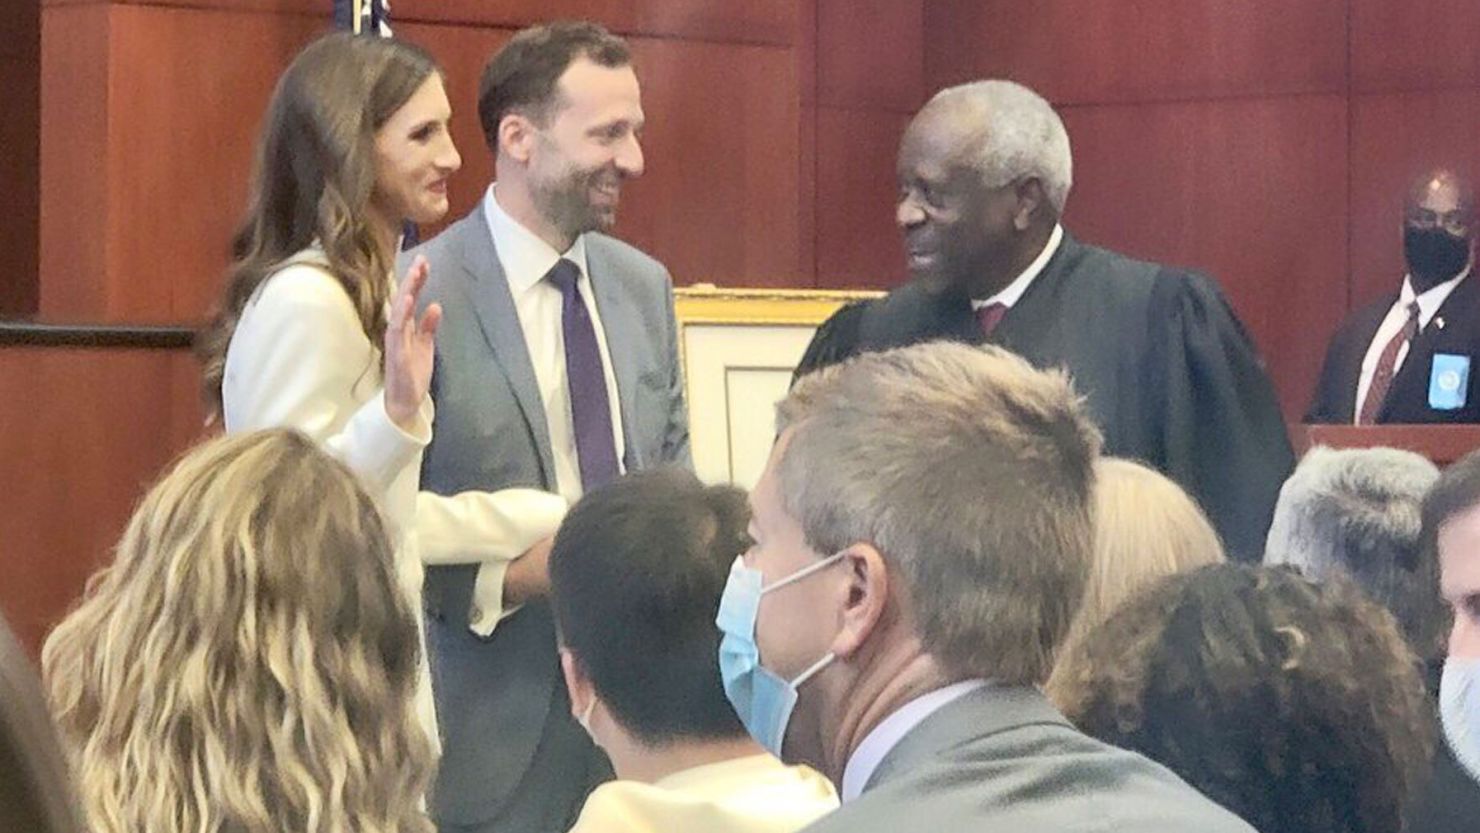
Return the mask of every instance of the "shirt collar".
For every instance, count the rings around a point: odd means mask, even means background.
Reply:
[[[1001,291],[986,299],[972,299],[972,309],[980,309],[992,304],[1000,304],[1010,309],[1021,298],[1036,277],[1040,274],[1059,247],[1063,238],[1063,230],[1061,224],[1056,224],[1049,239],[1043,249],[1031,264]]]
[[[844,771],[840,794],[841,801],[847,803],[860,795],[882,761],[904,736],[935,712],[961,697],[986,685],[986,680],[972,679],[955,683],[922,695],[910,701],[879,722],[865,737],[849,758]]]
[[[1467,277],[1472,267],[1468,265],[1458,275],[1425,291],[1421,294],[1415,294],[1410,275],[1405,276],[1400,292],[1399,307],[1406,307],[1415,301],[1419,304],[1419,317],[1420,329],[1425,328],[1455,288]]]
[[[539,283],[560,259],[569,259],[577,265],[583,277],[589,275],[583,235],[578,236],[569,249],[562,254],[504,210],[495,197],[496,183],[490,185],[484,199],[485,213],[498,256],[514,295],[521,295]]]

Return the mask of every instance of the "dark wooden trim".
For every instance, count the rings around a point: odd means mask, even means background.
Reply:
[[[44,346],[110,348],[183,349],[192,346],[196,330],[178,326],[51,324],[0,320],[0,346]]]

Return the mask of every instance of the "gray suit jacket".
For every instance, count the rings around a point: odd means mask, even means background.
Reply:
[[[1104,744],[1077,731],[1035,689],[987,687],[954,700],[914,728],[884,758],[860,796],[806,829],[807,833],[886,833],[980,831],[1056,831],[1254,833],[1246,823],[1201,795],[1166,769],[1137,754]]]
[[[547,604],[531,603],[501,623],[488,640],[475,637],[467,626],[476,565],[427,568],[428,642],[444,748],[433,798],[433,813],[444,826],[479,829],[497,819],[499,831],[562,829],[605,764],[570,716],[556,656],[553,621]],[[555,490],[554,469],[547,421],[520,322],[481,205],[429,242],[403,257],[402,268],[418,253],[426,255],[432,272],[422,302],[440,302],[445,313],[438,337],[433,392],[436,408],[432,441],[423,459],[422,488],[442,494],[520,486]],[[690,464],[688,430],[677,351],[671,280],[663,265],[627,244],[594,232],[586,236],[587,262],[618,389],[625,442],[627,472],[666,463]]]

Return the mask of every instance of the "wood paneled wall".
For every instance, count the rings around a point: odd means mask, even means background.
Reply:
[[[38,278],[40,194],[38,174],[40,143],[40,8],[34,1],[21,3],[17,9],[7,7],[0,30],[0,79],[4,79],[4,94],[0,98],[0,175],[0,193],[4,193],[5,211],[0,216],[0,291],[0,316],[28,316],[36,311],[39,293]]]
[[[1480,175],[1480,2],[1472,0],[1118,0],[1114,2],[958,0],[398,0],[397,32],[429,47],[447,67],[465,168],[452,187],[455,214],[469,210],[493,168],[476,123],[475,80],[485,58],[522,25],[560,17],[594,18],[631,38],[645,91],[647,172],[625,199],[618,233],[666,261],[681,284],[705,281],[734,286],[888,287],[904,277],[893,219],[895,151],[903,127],[929,94],[944,85],[983,76],[1012,77],[1041,90],[1062,109],[1074,143],[1076,180],[1066,224],[1081,238],[1140,256],[1207,270],[1222,282],[1268,361],[1290,419],[1303,409],[1328,336],[1346,310],[1394,287],[1402,272],[1397,220],[1404,183],[1423,166],[1445,162]],[[0,268],[0,314],[38,305],[44,320],[192,323],[216,297],[231,232],[243,208],[256,128],[276,75],[300,46],[327,26],[329,0],[44,0],[40,6],[40,128],[28,133],[2,118],[0,165],[15,218],[0,224],[0,248],[17,268]],[[24,510],[0,509],[0,544],[37,572],[57,553],[73,560],[56,587],[71,586],[115,534],[139,484],[194,436],[189,431],[119,431],[95,421],[71,425],[75,412],[137,407],[103,387],[72,399],[53,388],[36,355],[0,350],[0,423],[44,425],[24,446],[5,447],[3,483],[45,468],[50,431],[109,460],[50,477],[51,486],[114,499],[85,531],[73,515],[33,523],[26,514],[66,501],[59,490]],[[156,389],[183,413],[194,407],[190,385],[159,380],[191,375],[184,356],[143,352],[100,358],[95,384]],[[25,181],[27,170],[39,183],[39,268],[25,268]],[[25,602],[23,627],[43,621],[61,592]],[[39,136],[40,167],[14,161],[28,134]],[[0,70],[22,54],[0,37]],[[80,368],[96,359],[69,354],[46,360]],[[38,528],[19,551],[10,541],[28,525]]]
[[[0,610],[26,646],[37,650],[44,635],[79,594],[86,578],[105,561],[146,485],[154,480],[170,460],[202,433],[202,413],[194,393],[198,383],[195,364],[188,351],[121,348],[44,347],[0,347],[0,479],[6,495],[0,502]]]

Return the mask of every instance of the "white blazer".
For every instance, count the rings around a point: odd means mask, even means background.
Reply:
[[[294,256],[264,281],[243,311],[228,348],[222,390],[224,425],[229,433],[290,425],[312,436],[355,471],[379,502],[396,539],[397,575],[421,625],[423,564],[481,563],[473,603],[486,611],[502,611],[502,579],[510,561],[556,530],[568,505],[559,495],[527,488],[444,496],[418,490],[422,453],[431,438],[433,408],[430,396],[424,401],[414,430],[408,434],[391,421],[384,407],[379,348],[366,337],[349,295],[329,271],[321,250],[309,249]],[[417,709],[435,744],[439,741],[424,640]]]

